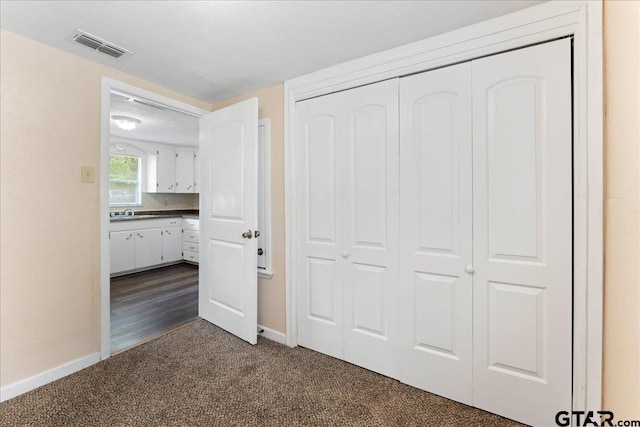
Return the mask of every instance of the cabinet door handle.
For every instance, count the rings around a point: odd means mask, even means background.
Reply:
[[[132,238],[133,237],[133,233],[132,233],[124,240],[128,240]]]
[[[172,233],[171,233],[167,230],[164,231],[169,235],[172,235]]]
[[[168,186],[168,189],[172,189],[174,187],[173,183],[169,188]]]
[[[140,234],[140,233],[136,233],[138,237],[143,238],[145,237]]]
[[[190,185],[185,189],[188,190],[193,187],[192,186],[192,185]]]

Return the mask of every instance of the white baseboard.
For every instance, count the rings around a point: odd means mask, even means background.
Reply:
[[[258,324],[258,328],[263,330],[263,331],[260,335],[266,338],[284,345],[286,345],[286,336],[284,333],[259,325]]]
[[[0,390],[0,403],[10,399],[67,376],[99,362],[100,360],[100,353],[96,352],[69,362],[36,375],[3,387]]]

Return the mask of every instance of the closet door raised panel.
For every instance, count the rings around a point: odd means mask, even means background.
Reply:
[[[297,231],[299,252],[297,270],[298,284],[298,344],[338,358],[343,358],[343,297],[342,260],[343,232],[337,228],[337,219],[344,215],[342,203],[337,184],[340,179],[337,174],[341,158],[336,151],[336,117],[340,114],[339,105],[340,93],[296,103],[296,153],[299,179],[297,183],[298,217]]]
[[[572,365],[572,257],[571,52],[570,39],[557,41],[473,61],[474,137],[473,169],[474,179],[474,248],[475,268],[474,291],[474,406],[534,425],[552,425],[557,411],[571,409]]]
[[[340,103],[343,109],[344,128],[340,128],[342,138],[338,142],[347,166],[343,180],[345,214],[342,223],[345,239],[342,256],[345,260],[344,279],[345,341],[345,360],[391,377],[398,378],[400,373],[398,337],[399,333],[398,288],[398,164],[399,160],[398,99],[398,78],[343,92]]]
[[[471,65],[467,63],[400,79],[400,120],[401,124],[400,151],[400,294],[402,326],[401,353],[401,379],[404,383],[471,405],[472,390],[472,275],[464,270],[472,261]]]

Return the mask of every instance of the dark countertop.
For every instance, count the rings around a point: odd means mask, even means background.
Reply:
[[[134,216],[110,217],[110,222],[118,222],[140,220],[157,219],[168,218],[183,217],[199,219],[199,210],[164,210],[162,211],[136,211]]]

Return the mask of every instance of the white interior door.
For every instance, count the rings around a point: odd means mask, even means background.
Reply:
[[[474,406],[534,425],[552,425],[556,411],[571,410],[572,371],[572,214],[571,47],[569,38],[473,61],[473,110],[474,256]]]
[[[338,174],[343,160],[340,154],[337,139],[337,121],[340,115],[339,93],[296,103],[296,144],[298,220],[297,228],[298,252],[296,271],[298,287],[298,344],[343,360],[344,355],[343,332],[343,268],[344,260],[340,254],[344,245],[344,235],[339,221],[346,215],[343,204],[342,186],[337,185],[343,180]]]
[[[341,183],[345,216],[337,223],[342,226],[343,244],[341,255],[344,260],[344,360],[394,378],[400,377],[398,286],[398,185],[399,141],[398,118],[398,78],[342,92],[339,96],[341,111],[339,126],[338,152],[343,161],[339,164],[345,168]]]
[[[257,343],[257,244],[254,235],[257,224],[257,167],[258,157],[257,140],[258,118],[258,102],[255,97],[202,117],[200,125],[200,253],[199,286],[199,315],[206,320],[253,344]]]
[[[401,380],[406,383],[467,404],[472,402],[472,276],[469,269],[472,263],[472,188],[471,63],[465,63],[400,79],[400,122],[401,128],[400,171],[400,289],[402,336]]]
[[[296,153],[299,167],[298,196],[299,222],[298,227],[299,263],[297,272],[300,284],[298,328],[300,345],[337,357],[392,377],[399,377],[397,283],[398,229],[398,113],[397,103],[398,83],[396,79],[297,103],[296,107],[297,139]]]

